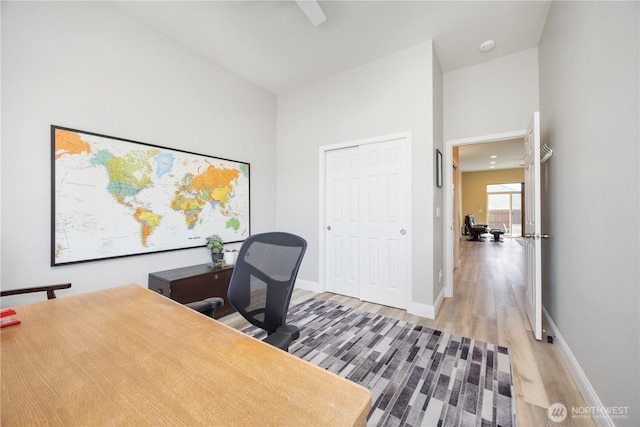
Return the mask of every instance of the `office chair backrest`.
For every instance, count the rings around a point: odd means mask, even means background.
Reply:
[[[285,324],[289,303],[299,268],[306,249],[306,241],[302,238],[293,234],[282,232],[270,232],[251,236],[245,240],[239,252],[229,286],[228,299],[238,312],[252,324],[271,333],[275,332],[277,328]]]

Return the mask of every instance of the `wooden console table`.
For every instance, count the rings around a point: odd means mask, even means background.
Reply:
[[[236,311],[227,299],[228,288],[234,267],[230,265],[216,267],[209,263],[150,273],[148,281],[148,288],[177,302],[184,304],[205,299],[211,297],[222,297],[225,305],[215,310],[215,319]]]

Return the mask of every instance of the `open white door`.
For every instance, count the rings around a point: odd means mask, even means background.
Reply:
[[[525,252],[525,277],[526,299],[526,309],[536,340],[542,340],[541,261],[541,200],[540,161],[540,113],[535,111],[534,116],[525,136],[525,155],[524,159],[525,177]]]

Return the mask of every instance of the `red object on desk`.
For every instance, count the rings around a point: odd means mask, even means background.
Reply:
[[[19,324],[20,320],[18,318],[12,317],[8,317],[11,316],[16,315],[16,313],[14,309],[8,308],[10,309],[4,309],[0,311],[0,327],[11,326],[9,325]]]

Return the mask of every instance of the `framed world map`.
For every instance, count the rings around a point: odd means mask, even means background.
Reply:
[[[52,125],[51,130],[52,160],[52,232],[51,265],[56,265],[204,246],[208,235],[219,234],[226,243],[240,242],[250,235],[250,163],[225,159]]]

